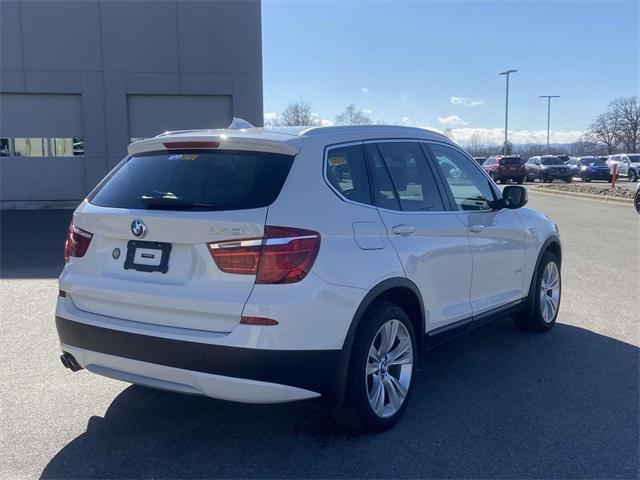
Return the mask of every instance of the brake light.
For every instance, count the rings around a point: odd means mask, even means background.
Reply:
[[[309,272],[316,258],[320,244],[320,234],[314,231],[303,229],[273,226],[266,226],[264,236],[260,238],[208,243],[209,251],[219,269],[227,273],[256,275],[256,284],[279,284],[294,283],[302,280]]]
[[[69,227],[65,244],[64,259],[65,263],[69,262],[70,257],[83,257],[87,250],[91,241],[93,234],[77,227],[72,222]]]
[[[196,149],[219,148],[219,142],[215,141],[179,141],[177,142],[163,142],[164,147],[169,150],[182,149]]]

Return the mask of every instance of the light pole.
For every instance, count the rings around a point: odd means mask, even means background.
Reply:
[[[560,98],[560,96],[558,95],[541,95],[537,97],[540,98],[546,98],[547,100],[547,111],[547,154],[551,153],[550,152],[550,145],[549,147],[550,139],[550,111],[551,99],[554,98]]]
[[[508,111],[509,89],[509,75],[518,71],[515,69],[510,69],[503,72],[499,73],[499,75],[506,75],[506,90],[505,113],[505,138],[504,142],[503,149],[505,156],[507,153],[508,129]]]

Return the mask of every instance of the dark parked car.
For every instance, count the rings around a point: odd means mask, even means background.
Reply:
[[[473,157],[474,160],[480,165],[481,165],[485,162],[487,158],[485,157]]]
[[[520,184],[523,183],[525,176],[525,168],[522,160],[519,156],[515,156],[495,156],[489,157],[486,161],[482,163],[482,167],[496,182],[499,181],[502,183],[512,180]]]
[[[561,179],[568,183],[572,182],[573,170],[570,166],[565,165],[561,159],[556,156],[549,155],[531,157],[525,165],[526,169],[526,181],[533,181],[538,179],[542,182],[551,182],[555,179]]]
[[[574,177],[578,177],[585,182],[589,182],[592,180],[598,180],[611,181],[610,167],[599,157],[591,156],[585,156],[581,157],[574,157],[569,160],[568,165],[574,169],[572,173]]]

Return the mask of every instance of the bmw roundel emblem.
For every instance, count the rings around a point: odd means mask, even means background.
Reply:
[[[132,221],[131,226],[131,230],[134,236],[138,237],[139,238],[143,238],[147,232],[147,228],[145,224],[142,220],[138,219],[136,219]]]

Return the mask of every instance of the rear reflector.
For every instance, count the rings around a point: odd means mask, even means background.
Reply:
[[[85,254],[90,244],[93,234],[74,226],[72,222],[69,227],[65,245],[64,258],[66,264],[69,261],[70,257],[83,257]]]
[[[219,142],[215,141],[186,141],[184,142],[167,142],[163,143],[166,149],[170,150],[179,149],[198,149],[219,148]]]
[[[256,275],[256,284],[279,284],[294,283],[303,279],[309,272],[316,258],[320,244],[320,234],[314,231],[295,228],[271,226],[266,226],[264,237],[258,238],[220,242],[208,244],[211,256],[220,270],[227,273]]]
[[[278,325],[278,321],[268,318],[258,317],[242,316],[240,323],[250,325],[260,325],[269,326]]]

